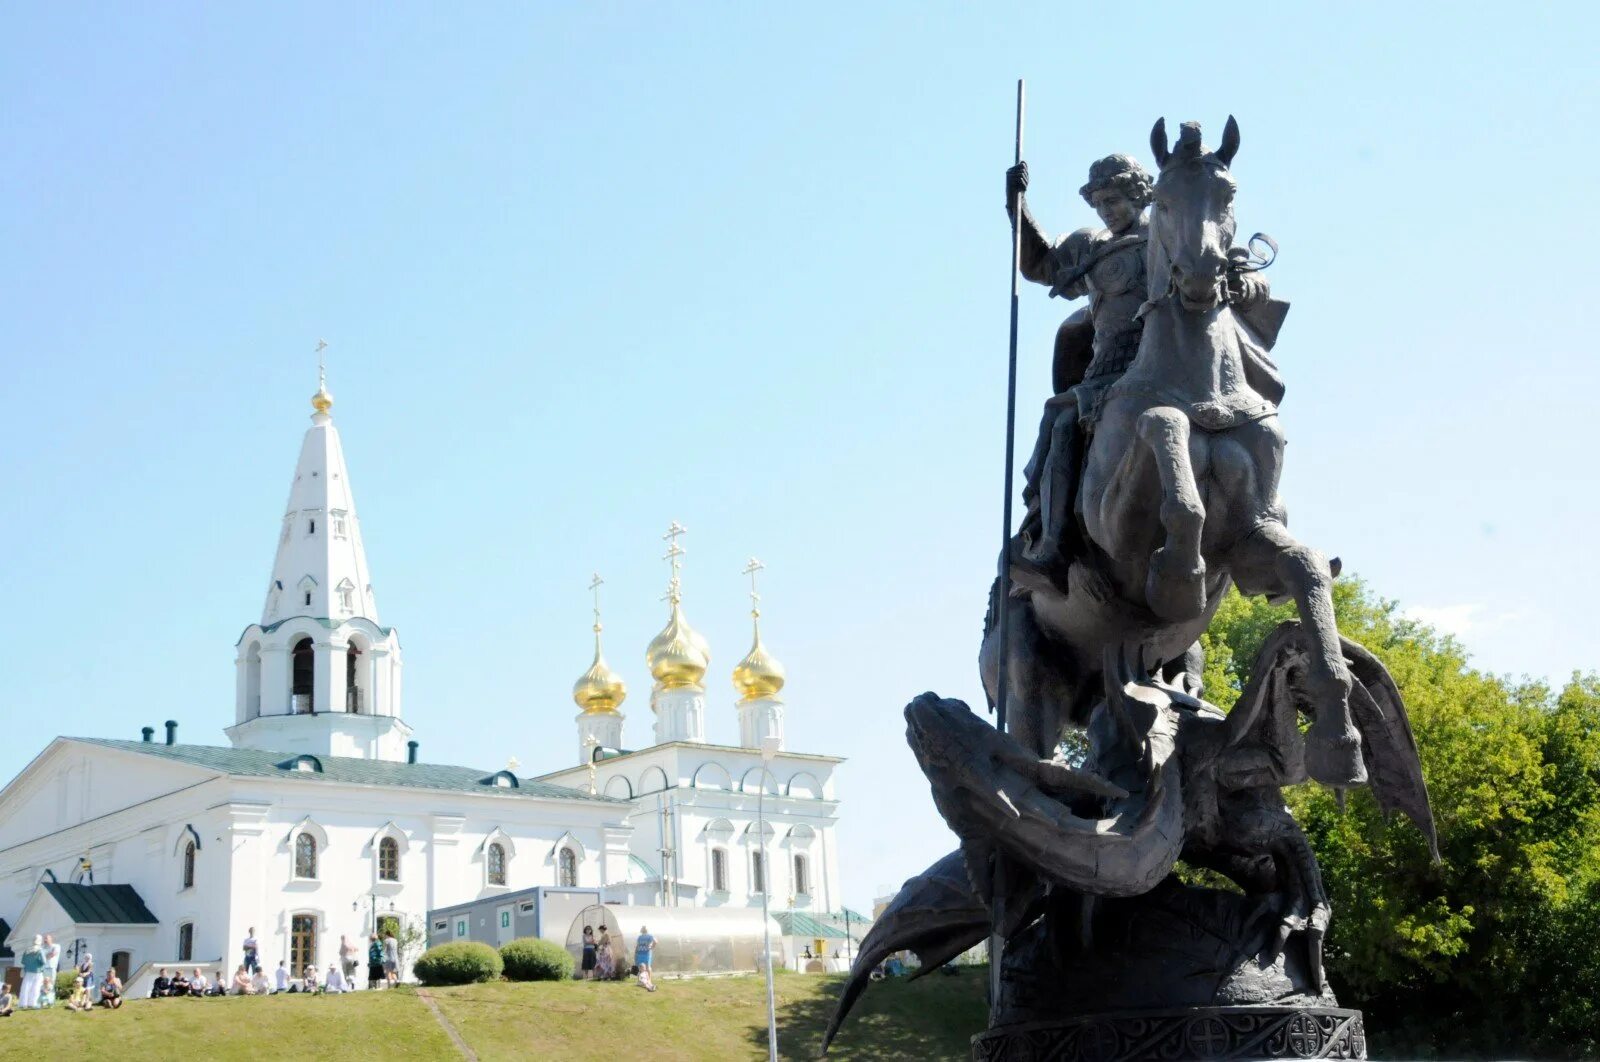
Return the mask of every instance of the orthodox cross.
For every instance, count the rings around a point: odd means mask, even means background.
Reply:
[[[602,630],[600,607],[599,588],[604,585],[604,581],[597,572],[592,574],[592,578],[589,588],[593,595],[593,610],[594,622],[593,629],[597,637]]]
[[[324,339],[319,338],[315,351],[318,355],[319,367],[319,390],[325,390],[325,364],[323,352],[328,346]]]
[[[686,529],[673,520],[662,539],[670,543],[667,552],[663,557],[669,561],[671,573],[668,592],[665,599],[676,605],[681,602],[681,558],[687,551],[678,543],[678,538],[686,533]]]
[[[752,603],[751,613],[754,624],[758,631],[760,614],[759,605],[760,598],[757,585],[757,574],[764,570],[764,564],[754,557],[750,557],[746,565],[740,573],[749,576],[751,585],[750,596]]]

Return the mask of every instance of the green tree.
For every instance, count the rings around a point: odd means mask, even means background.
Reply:
[[[1600,677],[1575,675],[1558,696],[1541,683],[1508,680],[1476,671],[1458,641],[1401,615],[1395,603],[1375,597],[1358,579],[1342,579],[1334,587],[1340,632],[1372,650],[1388,668],[1407,703],[1438,828],[1441,859],[1435,864],[1420,833],[1406,821],[1388,822],[1366,790],[1351,795],[1342,813],[1332,793],[1315,785],[1298,786],[1288,798],[1317,852],[1336,912],[1326,947],[1330,978],[1342,1000],[1365,1009],[1375,1054],[1463,1058],[1525,1053],[1579,1058],[1600,1051],[1600,1011],[1594,999],[1600,971]],[[1294,609],[1230,593],[1205,636],[1207,698],[1225,709],[1231,707],[1266,635]]]

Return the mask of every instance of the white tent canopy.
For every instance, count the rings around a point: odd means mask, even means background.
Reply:
[[[685,975],[751,972],[759,970],[763,943],[763,918],[759,910],[744,908],[681,908],[629,905],[603,904],[587,907],[575,918],[567,935],[567,949],[581,962],[584,927],[592,927],[597,938],[603,929],[609,932],[617,964],[625,970],[633,964],[636,938],[646,927],[657,940],[652,965],[657,975]],[[766,921],[776,959],[781,965],[782,929],[770,917]]]

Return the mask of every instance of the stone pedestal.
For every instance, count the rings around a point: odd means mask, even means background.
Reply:
[[[1205,1060],[1209,1062],[1239,1062],[1251,1059],[1363,1059],[1367,1057],[1361,1011],[1332,1007],[1227,1006],[1117,1012],[996,1027],[972,1038],[973,1062],[1139,1062],[1143,1060]]]

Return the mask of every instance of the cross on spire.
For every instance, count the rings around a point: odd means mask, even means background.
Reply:
[[[669,561],[671,573],[667,595],[663,598],[675,606],[681,603],[681,559],[687,552],[678,541],[679,537],[686,533],[686,529],[673,520],[662,540],[669,542],[668,550],[662,557]]]
[[[592,574],[592,580],[588,587],[591,591],[593,596],[593,614],[594,618],[593,629],[596,636],[597,650],[599,643],[599,636],[602,629],[599,588],[604,585],[604,581],[597,572]]]
[[[760,612],[759,607],[760,597],[757,585],[757,574],[765,569],[765,565],[755,557],[751,557],[740,573],[749,576],[751,585],[750,594],[752,605],[751,614],[758,635]]]
[[[325,390],[326,377],[325,368],[325,362],[323,352],[329,345],[324,339],[319,338],[315,350],[318,356],[319,378],[319,390]]]

